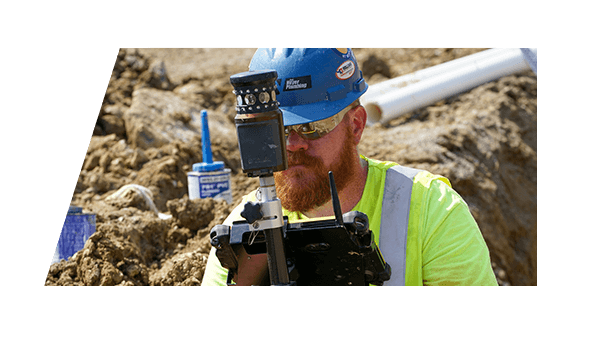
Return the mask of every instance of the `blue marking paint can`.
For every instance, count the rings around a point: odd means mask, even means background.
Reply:
[[[53,263],[58,262],[62,259],[66,260],[84,247],[85,243],[88,239],[96,230],[96,214],[91,214],[83,213],[81,207],[74,206],[70,206],[64,223],[52,262]]]
[[[224,168],[224,162],[220,161],[213,161],[211,147],[209,132],[207,110],[201,110],[201,131],[202,146],[203,162],[193,164],[192,169],[194,171],[188,173],[188,187],[189,199],[199,199],[210,197],[227,201],[228,205],[232,203],[231,183],[230,176],[231,170]]]

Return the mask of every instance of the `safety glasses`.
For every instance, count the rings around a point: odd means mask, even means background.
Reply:
[[[294,131],[298,133],[302,138],[309,140],[315,140],[322,137],[330,132],[342,121],[344,116],[350,111],[354,109],[361,104],[356,105],[347,107],[335,115],[322,120],[317,121],[309,123],[289,126],[285,126],[285,134],[288,139],[289,132]]]

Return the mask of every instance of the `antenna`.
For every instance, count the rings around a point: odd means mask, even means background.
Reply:
[[[330,188],[334,213],[336,220],[339,225],[343,225],[343,221],[340,203],[338,196],[334,178],[332,171],[328,172],[330,184]]]

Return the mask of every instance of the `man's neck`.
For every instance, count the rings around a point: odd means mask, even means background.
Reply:
[[[353,173],[352,180],[343,188],[337,188],[342,212],[345,213],[352,210],[361,199],[367,179],[368,169],[368,162],[358,156],[358,162],[354,162],[352,166],[353,168]],[[333,216],[333,204],[331,198],[323,205],[302,213],[306,216],[310,218]]]

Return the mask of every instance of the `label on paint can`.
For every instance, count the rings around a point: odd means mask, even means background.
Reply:
[[[188,190],[190,199],[194,199],[211,197],[215,199],[224,199],[228,204],[232,204],[231,182],[230,177],[231,169],[223,169],[223,170],[207,172],[195,171],[188,173]]]
[[[91,214],[83,213],[81,207],[74,206],[70,206],[57,244],[54,256],[52,260],[51,264],[58,262],[62,259],[66,260],[84,247],[85,244],[88,239],[96,230],[96,214]]]

